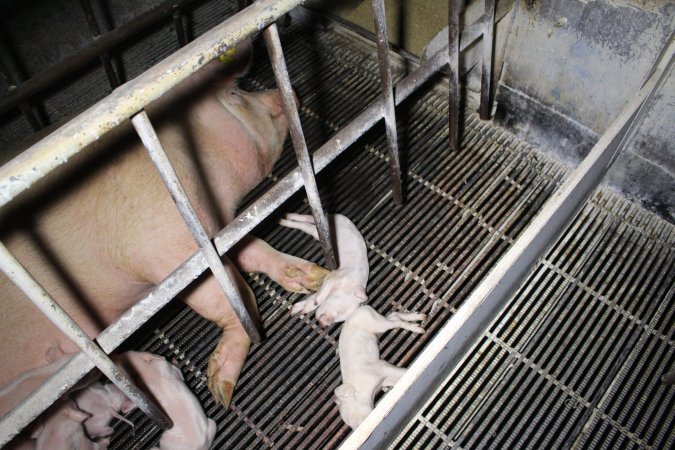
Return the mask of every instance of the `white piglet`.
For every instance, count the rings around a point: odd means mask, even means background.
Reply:
[[[119,412],[126,413],[135,408],[134,403],[124,395],[119,388],[113,384],[104,384],[97,381],[74,394],[73,399],[77,405],[78,409],[86,413],[90,416],[84,420],[83,424],[89,437],[91,438],[106,437],[113,434],[114,429],[108,425],[113,418],[120,419],[133,427],[133,423],[121,416]]]
[[[140,380],[145,387],[152,395],[173,422],[173,427],[162,433],[159,442],[159,450],[208,450],[212,443],[216,432],[216,425],[214,421],[206,416],[200,403],[184,382],[182,374],[178,367],[170,363],[160,356],[144,352],[137,352],[129,351],[120,356],[124,367]]]
[[[354,224],[345,216],[337,214],[327,216],[332,223],[332,229],[334,233],[334,242],[340,267],[324,277],[323,285],[317,293],[310,295],[303,300],[295,304],[291,310],[291,314],[306,313],[316,310],[315,314],[321,326],[326,327],[334,323],[343,321],[363,303],[367,300],[366,288],[369,274],[369,268],[366,244],[362,236]],[[296,214],[287,214],[279,223],[283,226],[301,230],[319,240],[318,234],[313,216]]]
[[[339,353],[342,384],[334,390],[335,397],[342,419],[352,428],[356,428],[374,408],[374,396],[384,387],[391,387],[402,377],[406,369],[400,368],[380,359],[378,336],[386,331],[397,328],[406,329],[416,333],[423,333],[425,329],[414,323],[425,319],[425,315],[420,313],[404,313],[394,312],[385,317],[381,315],[370,306],[363,305],[347,318],[342,328],[339,340]]]

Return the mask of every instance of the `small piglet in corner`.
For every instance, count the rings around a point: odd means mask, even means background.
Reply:
[[[185,384],[180,369],[160,356],[144,352],[135,352],[131,351],[123,354],[119,357],[125,370],[131,373],[132,377],[140,382],[145,392],[149,391],[173,422],[173,427],[161,434],[159,445],[151,450],[208,450],[213,442],[216,431],[216,423],[206,416],[200,403],[194,395]]]
[[[79,409],[89,415],[84,421],[83,424],[87,433],[90,438],[106,437],[112,435],[114,430],[109,424],[114,417],[121,420],[133,427],[133,423],[121,416],[118,412],[127,413],[136,407],[132,400],[127,398],[121,390],[111,383],[105,385],[97,381],[74,394],[73,399]]]
[[[326,327],[336,322],[342,322],[362,304],[367,300],[366,289],[369,273],[369,268],[366,244],[362,236],[354,224],[346,217],[340,214],[328,215],[328,220],[332,222],[332,230],[334,234],[334,242],[339,262],[339,268],[325,276],[322,286],[318,292],[295,304],[291,310],[291,314],[306,314],[316,310],[315,314],[321,326]],[[313,216],[289,213],[279,223],[283,226],[300,230],[319,240],[318,234]]]
[[[334,390],[336,404],[345,423],[355,429],[374,408],[374,398],[382,387],[391,387],[402,377],[406,369],[400,368],[380,359],[378,336],[386,331],[397,328],[406,329],[416,333],[424,333],[424,329],[415,323],[425,319],[425,315],[420,313],[404,313],[394,312],[385,317],[381,315],[370,306],[365,305],[360,307],[348,317],[343,326],[339,340],[339,353],[342,384]]]

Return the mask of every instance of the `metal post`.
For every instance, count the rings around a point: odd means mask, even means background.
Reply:
[[[494,21],[496,0],[484,0],[485,4],[484,21],[483,26],[484,28],[482,41],[483,49],[483,54],[481,80],[481,97],[479,111],[480,120],[490,120],[492,105],[491,99],[492,83],[493,49],[494,33]]]
[[[189,43],[186,32],[183,23],[182,19],[183,15],[178,8],[173,14],[173,22],[177,37],[177,41],[179,45],[179,47],[183,47]]]
[[[215,278],[226,296],[239,320],[253,343],[260,343],[262,339],[256,323],[239,293],[227,274],[222,262],[198,217],[165,152],[145,111],[141,111],[131,119],[132,123],[160,174],[195,240],[201,249]]]
[[[450,149],[455,152],[460,150],[459,122],[460,102],[459,63],[459,38],[460,34],[459,19],[461,9],[463,5],[463,0],[449,0],[449,16],[448,20],[449,38],[448,43],[449,69],[450,73],[449,78],[449,133]]]
[[[386,28],[386,21],[384,0],[372,0],[372,4],[373,14],[377,36],[378,60],[384,100],[384,108],[383,113],[386,130],[388,148],[390,173],[394,200],[397,205],[403,205],[401,174],[398,146],[392,77],[388,49],[388,38]]]
[[[309,204],[313,213],[325,259],[326,267],[332,270],[337,268],[337,263],[332,245],[327,221],[322,207],[311,161],[305,141],[295,100],[285,62],[276,24],[273,23],[264,30],[264,38],[267,46],[276,80],[281,96],[283,108],[289,124],[289,128],[296,155],[302,172],[303,180]]]
[[[94,39],[97,40],[101,35],[100,29],[90,2],[90,0],[80,0],[80,3],[86,18],[89,27]],[[116,88],[120,83],[111,61],[110,55],[106,52],[99,55],[99,58],[103,66],[112,89]]]
[[[0,268],[28,297],[35,306],[56,326],[81,349],[84,354],[129,398],[134,401],[137,406],[163,429],[168,429],[172,427],[172,421],[134,385],[132,381],[112,362],[108,356],[77,324],[53,299],[9,251],[4,244],[0,243]]]
[[[38,131],[44,127],[30,105],[26,102],[22,102],[18,106],[21,112],[24,116],[33,130]],[[4,61],[4,58],[0,58],[0,77],[10,92],[17,88],[17,78]]]

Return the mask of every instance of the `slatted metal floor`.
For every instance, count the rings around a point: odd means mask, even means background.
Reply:
[[[599,190],[551,251],[540,262],[503,312],[464,359],[455,373],[451,374],[396,439],[391,449],[444,448],[613,448],[667,449],[675,447],[675,387],[662,384],[660,376],[675,367],[674,333],[675,231],[673,226],[610,192]]]
[[[657,386],[656,374],[673,364],[672,338],[673,228],[614,196],[604,192],[594,198],[568,234],[548,256],[458,371],[399,437],[396,447],[433,448],[445,444],[471,448],[525,446],[535,447],[606,446],[606,437],[657,449],[672,441],[672,391]],[[394,207],[389,190],[383,127],[372,130],[318,177],[325,210],[350,216],[366,239],[370,260],[369,304],[384,314],[393,310],[421,311],[428,315],[423,336],[396,329],[380,338],[383,359],[407,367],[506,250],[566,174],[566,168],[472,113],[466,119],[461,152],[449,152],[447,136],[447,91],[431,85],[397,110],[406,205]],[[340,381],[337,347],[340,326],[322,330],[312,317],[290,317],[289,308],[302,296],[287,293],[261,274],[247,277],[257,297],[268,339],[252,348],[229,410],[215,404],[205,385],[206,362],[220,335],[219,329],[176,301],[138,334],[130,345],[175,360],[208,414],[219,424],[214,448],[336,448],[348,434],[331,396]],[[360,112],[380,92],[375,52],[332,30],[316,32],[294,25],[281,31],[291,78],[303,103],[301,115],[309,148],[313,150]],[[279,250],[322,263],[319,245],[303,233],[278,227],[273,216],[255,231]],[[128,416],[136,425],[117,424],[111,449],[147,448],[156,443],[161,432],[137,411]],[[250,75],[241,82],[244,88],[255,90],[274,86],[265,50],[260,47]],[[249,196],[248,203],[296,165],[289,144],[273,175]],[[296,195],[279,211],[309,212],[302,195]],[[396,69],[394,79],[401,79],[402,69]]]

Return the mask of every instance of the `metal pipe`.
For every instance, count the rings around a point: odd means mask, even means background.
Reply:
[[[0,207],[4,205],[53,169],[66,162],[69,158],[136,113],[194,72],[235,44],[268,25],[305,0],[260,0],[222,23],[135,78],[116,89],[108,96],[0,168]]]
[[[386,28],[386,20],[384,0],[372,0],[372,7],[377,37],[378,61],[384,99],[384,118],[389,158],[389,167],[394,201],[398,205],[403,205],[401,173],[399,157],[394,100],[393,87],[389,57],[388,46],[388,38]]]
[[[105,375],[129,398],[135,402],[137,406],[163,429],[168,429],[172,427],[172,421],[151,401],[132,382],[110,359],[106,353],[100,348],[54,300],[9,251],[4,244],[0,243],[0,268],[27,296],[34,305],[60,330],[81,349],[82,353]]]
[[[460,151],[460,141],[461,143],[459,126],[460,108],[460,99],[461,93],[459,75],[459,63],[460,45],[459,41],[460,33],[460,27],[459,18],[461,10],[463,4],[463,0],[449,0],[448,37],[449,95],[449,139],[451,151]]]
[[[204,271],[208,266],[201,250],[194,254],[149,293],[121,315],[119,319],[100,334],[97,340],[102,349],[109,354],[114,350]],[[80,380],[82,376],[95,366],[80,352],[23,401],[0,419],[0,446],[5,444]],[[221,256],[303,186],[300,169],[296,168],[282,179],[218,233],[214,240],[215,246]],[[383,101],[381,97],[314,153],[313,158],[315,170],[319,172],[342,153],[381,118]],[[448,63],[445,48],[426,61],[397,85],[395,100],[398,105]]]
[[[319,193],[315,178],[314,171],[305,140],[289,76],[283,54],[276,24],[272,23],[263,33],[282,101],[282,106],[288,121],[290,133],[298,162],[301,170],[306,193],[313,215],[324,254],[326,268],[333,270],[337,269],[338,265],[331,241],[328,223],[322,207]]]
[[[485,6],[482,42],[483,48],[483,54],[481,78],[481,97],[479,111],[479,115],[482,120],[490,120],[492,105],[491,99],[492,83],[493,48],[494,34],[494,21],[496,0],[485,0]]]
[[[252,342],[257,344],[261,342],[261,335],[258,329],[260,322],[256,323],[241,296],[229,277],[218,254],[213,246],[190,201],[162,146],[146,112],[142,111],[130,119],[133,125],[161,176],[189,229],[205,257],[214,276]]]
[[[97,20],[90,2],[90,0],[79,0],[91,32],[95,41],[99,39],[101,35]],[[110,56],[108,52],[106,52],[99,55],[99,58],[103,66],[112,89],[116,88],[120,83],[117,75],[111,62]]]

